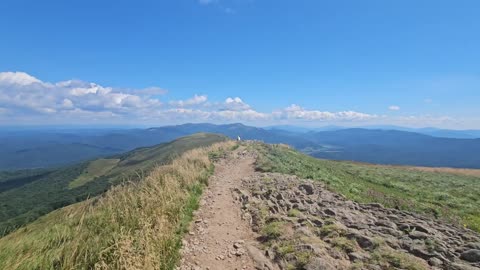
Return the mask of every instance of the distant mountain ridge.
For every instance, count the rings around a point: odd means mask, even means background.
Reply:
[[[424,133],[413,132],[406,130],[397,130],[366,128],[344,128],[331,126],[319,131],[293,130],[285,130],[280,127],[259,128],[240,124],[231,124],[219,125],[204,123],[137,129],[113,130],[109,132],[103,131],[95,131],[80,133],[69,133],[63,130],[61,134],[36,131],[32,133],[23,131],[22,136],[10,136],[0,133],[0,170],[60,166],[94,158],[107,156],[125,152],[140,147],[145,147],[170,141],[180,137],[202,132],[222,134],[234,139],[238,136],[247,140],[259,140],[269,143],[282,143],[290,145],[313,156],[321,158],[367,162],[383,164],[472,168],[480,168],[480,155],[475,154],[480,150],[480,139],[462,138],[444,138],[423,134],[429,132],[444,132],[436,129],[424,129]]]
[[[480,168],[480,156],[477,154],[480,149],[480,139],[462,139],[440,138],[411,132],[388,130],[348,129],[342,130],[310,133],[309,138],[320,145],[331,145],[336,151],[321,151],[312,150],[308,153],[315,157],[331,159],[360,161],[365,162],[383,164],[408,165],[438,167]]]
[[[453,130],[449,129],[429,128],[431,127],[423,128],[411,128],[398,126],[388,125],[367,126],[351,127],[334,126],[334,125],[327,126],[314,128],[302,127],[286,125],[282,125],[278,126],[270,126],[265,128],[268,130],[283,130],[295,132],[304,132],[302,133],[325,131],[334,131],[339,130],[356,128],[360,129],[379,130],[384,130],[401,131],[412,132],[431,136],[436,137],[448,138],[467,139],[473,139],[480,138],[480,130]]]

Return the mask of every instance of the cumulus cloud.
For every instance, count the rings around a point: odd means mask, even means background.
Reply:
[[[23,86],[37,83],[41,83],[41,81],[30,75],[26,73],[20,72],[0,72],[0,83],[4,85],[23,85]]]
[[[226,111],[242,111],[251,110],[251,109],[250,105],[246,104],[241,98],[237,97],[231,98],[233,97],[228,97],[224,102],[221,107],[220,109]]]
[[[394,111],[399,111],[400,109],[400,107],[396,105],[392,105],[388,107],[389,110]]]
[[[292,104],[292,105],[282,110],[274,112],[273,115],[275,118],[282,119],[298,119],[312,121],[361,121],[370,120],[378,117],[377,115],[373,115],[369,114],[352,111],[346,111],[334,112],[314,110],[308,110],[298,105]]]
[[[195,96],[191,98],[186,100],[170,101],[169,104],[172,105],[182,107],[188,106],[197,105],[207,102],[208,99],[206,95],[193,95]]]
[[[32,76],[22,72],[0,72],[0,105],[4,107],[8,108],[18,114],[27,114],[30,112],[45,113],[49,114],[54,113],[63,113],[70,110],[77,111],[108,112],[118,114],[141,108],[155,108],[161,105],[160,100],[150,98],[147,96],[126,93],[114,88],[76,80],[65,81],[54,83],[44,82]]]
[[[20,123],[25,124],[57,123],[82,124],[96,123],[109,124],[123,124],[130,123],[156,125],[190,122],[212,122],[216,123],[235,122],[242,122],[261,125],[284,124],[320,125],[328,123],[334,124],[338,123],[346,125],[377,124],[384,123],[414,126],[423,125],[436,125],[441,126],[454,125],[459,122],[454,119],[442,116],[404,116],[400,117],[380,116],[351,110],[339,111],[313,110],[294,104],[282,109],[275,110],[271,112],[259,112],[240,97],[236,96],[228,97],[222,101],[210,101],[206,95],[197,95],[185,100],[176,100],[161,102],[158,97],[166,98],[167,91],[158,87],[153,87],[142,89],[129,89],[104,86],[91,82],[76,80],[71,80],[56,82],[46,82],[22,72],[0,72],[0,123],[16,124]],[[478,118],[468,120],[468,123],[480,123]],[[401,109],[393,105],[389,109]]]

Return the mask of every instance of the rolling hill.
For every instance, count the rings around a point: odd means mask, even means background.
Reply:
[[[240,137],[247,140],[259,140],[268,143],[284,143],[313,156],[321,158],[340,160],[349,160],[382,164],[468,168],[480,168],[480,156],[475,154],[480,150],[480,139],[463,139],[435,137],[410,131],[356,128],[352,129],[337,129],[333,127],[326,130],[305,132],[292,129],[288,131],[278,128],[265,129],[238,124],[217,125],[211,124],[186,124],[175,126],[171,126],[143,129],[133,129],[70,133],[66,131],[60,134],[53,133],[29,133],[24,131],[21,136],[0,135],[0,170],[47,168],[71,164],[94,158],[106,157],[115,154],[123,153],[141,147],[146,147],[173,140],[180,137],[202,132],[222,134],[232,138]]]
[[[204,232],[216,235],[228,235],[240,228],[214,222],[213,214],[237,211],[239,222],[242,217],[251,217],[251,228],[261,236],[249,240],[260,241],[261,252],[273,252],[276,263],[292,263],[285,269],[301,269],[318,258],[340,262],[353,267],[395,269],[431,269],[429,265],[436,263],[448,269],[471,269],[480,265],[473,259],[465,259],[480,238],[480,213],[477,206],[480,192],[479,170],[432,170],[424,168],[385,166],[353,162],[316,159],[286,146],[251,142],[238,144],[231,141],[206,149],[195,149],[179,157],[168,165],[157,166],[137,182],[116,186],[103,195],[53,211],[20,229],[0,238],[0,268],[41,269],[131,269],[177,269],[183,235],[190,230],[190,239],[196,248],[189,251],[204,250],[200,238]],[[102,169],[113,170],[123,161],[124,166],[135,166],[151,158],[152,148],[143,148],[125,155],[99,160],[89,164],[86,174],[105,173]],[[215,176],[204,197],[200,198],[214,167],[212,160],[220,158],[223,169],[215,170]],[[226,240],[224,252],[239,251],[250,242],[238,242],[233,243]],[[238,168],[252,170],[240,181],[232,181],[232,174],[238,174]],[[193,218],[193,213],[200,205],[209,220]],[[212,261],[217,264],[224,262],[216,253],[206,252],[201,256],[218,257]],[[220,195],[234,202],[227,207],[219,200]],[[232,256],[242,261],[246,254]],[[220,202],[213,209],[212,201]],[[230,189],[232,184],[239,188]],[[442,260],[429,260],[435,257]]]
[[[225,141],[227,137],[211,134],[197,134],[187,137],[183,137],[170,142],[151,147],[141,148],[125,153],[52,170],[26,170],[15,172],[5,172],[0,175],[0,232],[7,233],[17,227],[32,221],[41,216],[56,209],[81,201],[104,192],[114,185],[127,181],[136,181],[140,179],[157,165],[166,164],[186,151],[197,147],[210,145],[217,142]]]
[[[473,168],[480,168],[480,156],[476,154],[480,149],[480,139],[461,139],[441,138],[410,132],[387,130],[351,129],[346,129],[342,130],[310,133],[307,136],[319,146],[329,146],[325,149],[320,147],[311,149],[300,149],[315,157],[339,160],[349,160],[381,164],[388,164],[442,167]]]

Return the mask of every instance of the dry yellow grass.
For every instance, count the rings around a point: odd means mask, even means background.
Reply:
[[[408,167],[406,168],[417,170],[429,172],[435,172],[446,173],[464,175],[469,176],[480,177],[480,170],[478,169],[469,169],[457,168],[437,167]]]
[[[407,169],[410,170],[414,170],[427,172],[440,173],[445,173],[461,175],[477,177],[480,177],[480,169],[471,169],[461,168],[439,167],[431,167],[411,166],[407,166],[383,165],[379,165],[367,164],[369,165],[379,167]],[[364,165],[367,163],[359,163]]]
[[[213,166],[208,153],[229,150],[236,144],[233,142],[217,143],[211,147],[195,149],[187,152],[168,165],[157,167],[143,181],[136,183],[129,183],[113,188],[103,196],[53,212],[28,226],[0,239],[0,269],[173,269],[177,262],[181,236],[191,218],[192,211],[196,208],[202,187],[206,182]]]

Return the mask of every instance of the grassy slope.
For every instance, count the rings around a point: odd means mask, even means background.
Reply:
[[[100,177],[106,174],[116,166],[120,159],[99,159],[89,163],[89,164],[82,173],[81,175],[69,183],[69,187],[70,189],[74,188],[79,187],[89,182],[94,180],[98,177]]]
[[[118,186],[107,192],[104,196],[79,203],[57,210],[18,230],[0,239],[0,269],[173,269],[178,260],[181,236],[189,223],[193,211],[198,205],[199,196],[213,167],[209,157],[212,152],[221,152],[232,148],[234,142],[223,142],[207,148],[196,149],[188,151],[168,165],[158,166],[141,181]]]
[[[197,134],[181,138],[169,143],[147,148],[142,148],[123,154],[114,156],[109,159],[119,159],[118,163],[109,170],[102,171],[97,168],[93,173],[91,178],[83,177],[92,167],[96,167],[98,160],[58,169],[23,186],[0,193],[0,235],[7,233],[18,227],[28,223],[45,214],[57,209],[86,199],[104,192],[109,189],[111,185],[115,185],[127,180],[135,181],[144,177],[157,165],[165,164],[186,151],[197,147],[209,145],[226,140],[224,136],[212,134]],[[81,183],[77,182],[80,176]],[[75,181],[72,187],[71,181]]]
[[[379,166],[349,162],[343,162],[315,159],[283,146],[271,146],[259,144],[256,146],[262,154],[256,166],[259,170],[293,174],[303,178],[315,179],[325,182],[329,188],[344,195],[348,198],[362,203],[379,202],[388,207],[394,207],[406,210],[420,212],[461,224],[480,232],[480,184],[480,178],[476,176],[442,172],[434,172],[397,167]]]

